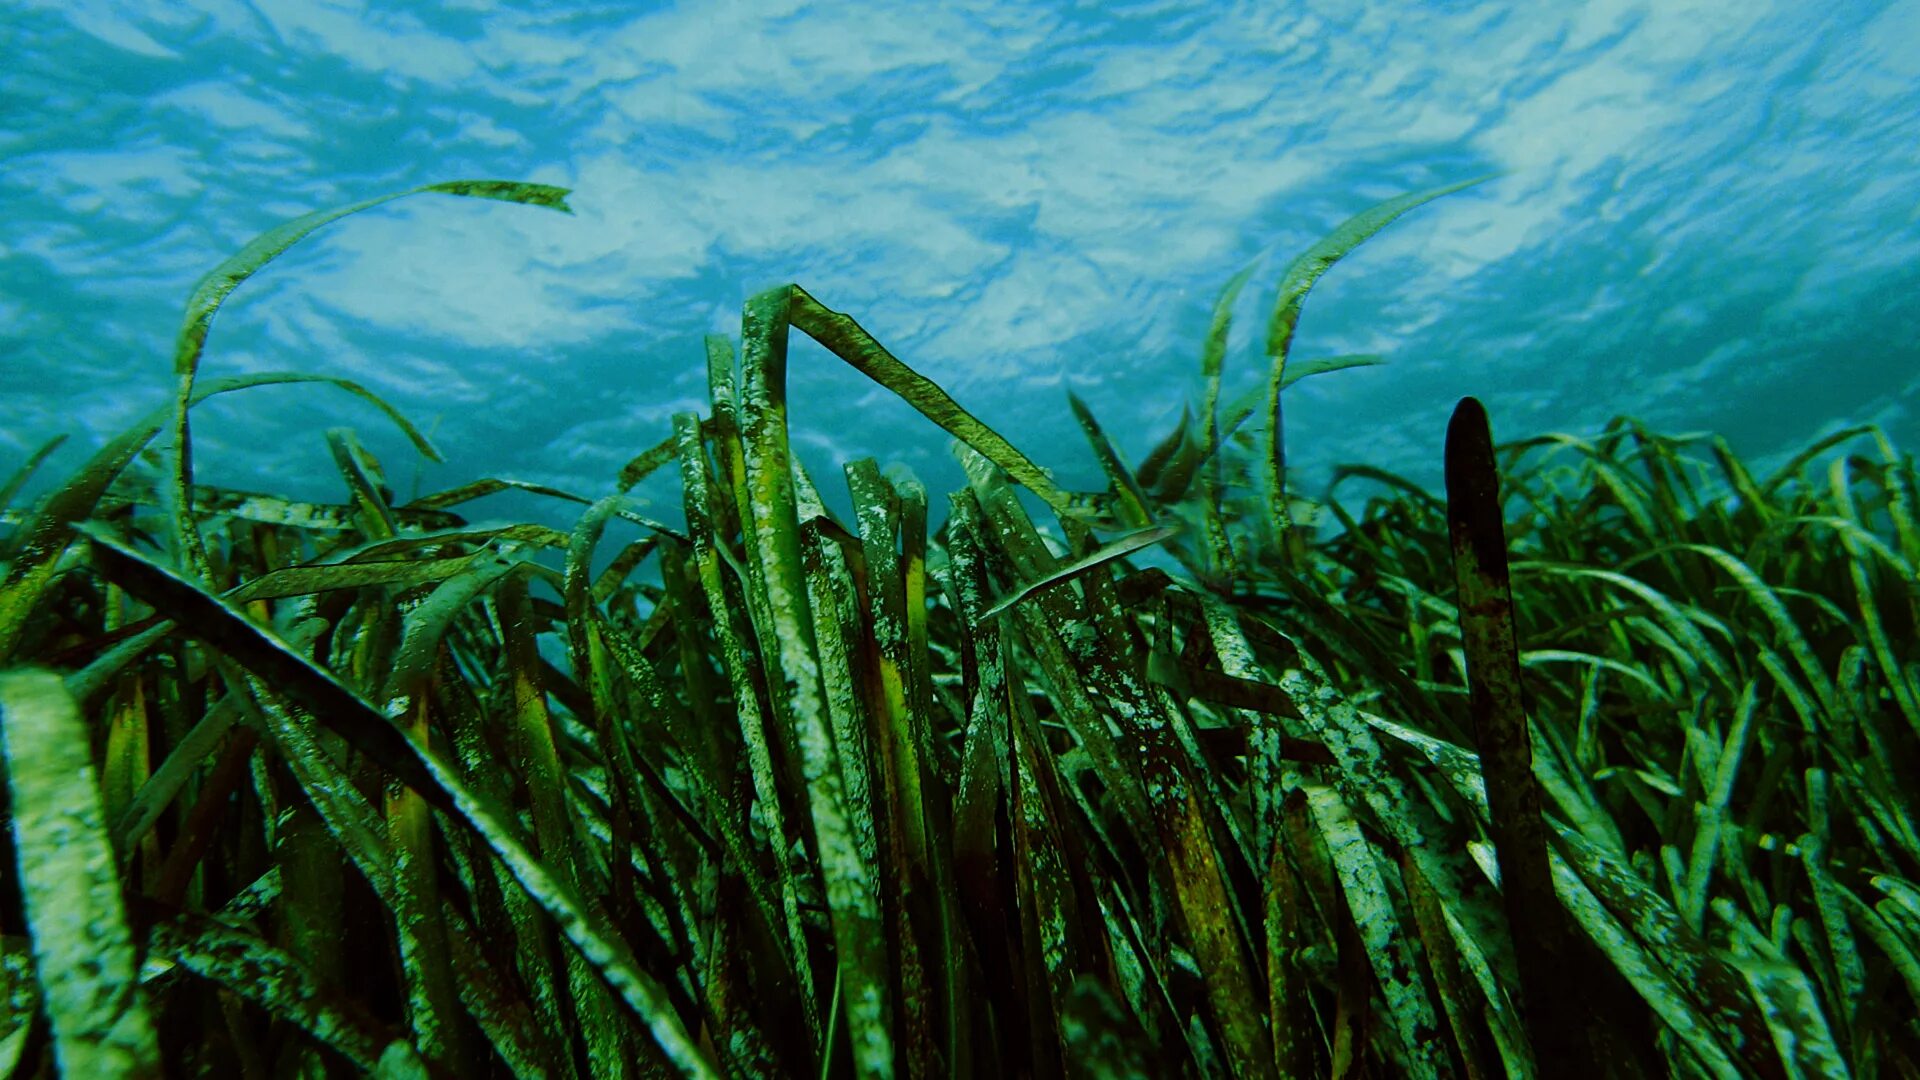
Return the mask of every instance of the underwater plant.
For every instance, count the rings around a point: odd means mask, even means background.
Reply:
[[[1913,462],[1871,427],[1831,435],[1763,482],[1715,438],[1658,436],[1623,418],[1593,438],[1557,434],[1496,445],[1483,406],[1463,400],[1445,436],[1446,496],[1356,465],[1313,505],[1287,490],[1280,399],[1289,383],[1379,357],[1290,358],[1303,299],[1329,266],[1400,215],[1467,183],[1401,196],[1354,216],[1282,273],[1254,396],[1219,407],[1232,308],[1258,264],[1227,282],[1201,352],[1202,399],[1135,469],[1071,397],[1109,486],[1074,493],[844,315],[792,284],[749,299],[739,342],[706,340],[710,411],[682,414],[594,498],[496,477],[398,504],[376,459],[345,429],[325,435],[347,498],[331,505],[196,483],[189,420],[198,401],[278,381],[329,383],[369,401],[431,458],[431,442],[365,387],[321,374],[199,378],[213,317],[237,285],[318,227],[405,194],[443,193],[567,210],[562,188],[474,180],[419,188],[300,218],[262,235],[195,288],[175,351],[176,394],[27,509],[9,507],[52,443],[0,487],[0,792],[0,1071],[11,1076],[720,1076],[1913,1075],[1920,1062],[1920,853],[1908,776],[1920,749],[1920,546]],[[787,345],[798,329],[951,433],[969,478],[935,529],[922,485],[867,458],[844,465],[853,518],[837,521],[788,446]],[[582,506],[573,528],[468,524],[455,509],[511,487]],[[625,493],[662,468],[679,475],[684,522],[648,519]],[[1354,479],[1377,490],[1356,516],[1336,496]],[[1341,527],[1325,537],[1301,527],[1307,509]],[[1135,565],[1146,549],[1166,550],[1174,567]]]

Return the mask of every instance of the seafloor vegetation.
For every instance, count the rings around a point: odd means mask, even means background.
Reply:
[[[1837,432],[1770,477],[1753,476],[1717,437],[1662,437],[1621,419],[1590,439],[1558,434],[1496,447],[1479,404],[1464,400],[1445,435],[1446,498],[1357,466],[1311,504],[1287,491],[1279,406],[1288,382],[1374,359],[1289,360],[1300,303],[1328,266],[1397,216],[1459,185],[1394,199],[1359,215],[1286,268],[1265,343],[1271,370],[1251,400],[1219,402],[1230,309],[1252,271],[1235,276],[1216,305],[1196,408],[1135,468],[1071,401],[1111,486],[1074,494],[843,316],[791,285],[748,302],[739,344],[709,340],[710,413],[685,415],[599,494],[532,490],[584,506],[573,529],[470,526],[454,509],[517,482],[488,480],[397,505],[380,466],[349,431],[324,434],[347,498],[328,506],[195,484],[187,420],[196,401],[269,383],[308,379],[367,397],[430,456],[429,441],[362,387],[323,375],[198,376],[215,310],[236,285],[316,227],[385,198],[303,218],[263,235],[194,290],[176,349],[178,394],[31,505],[14,505],[41,452],[0,489],[0,711],[8,818],[0,905],[0,1072],[16,1076],[725,1076],[1920,1075],[1920,845],[1912,806],[1920,754],[1920,545],[1913,464],[1871,428]],[[866,459],[844,466],[853,519],[836,521],[789,452],[784,365],[791,331],[808,334],[953,434],[970,480],[935,516],[919,483]],[[679,475],[685,523],[650,520],[624,493],[660,469]],[[559,188],[468,181],[417,189],[566,208]],[[640,527],[633,543],[602,541],[618,520]]]

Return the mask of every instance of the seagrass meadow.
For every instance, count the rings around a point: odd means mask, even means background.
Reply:
[[[436,192],[566,211],[565,190],[496,180],[433,185],[299,218],[267,232],[205,277],[190,297],[174,357],[177,393],[30,504],[18,498],[51,444],[0,486],[0,744],[8,825],[0,858],[0,1072],[16,1077],[1759,1076],[1920,1076],[1920,841],[1913,811],[1920,754],[1920,544],[1913,463],[1871,427],[1836,432],[1767,477],[1753,474],[1716,436],[1661,436],[1624,417],[1597,433],[1494,442],[1485,410],[1465,398],[1444,433],[1445,495],[1354,465],[1317,501],[1288,491],[1281,418],[1283,389],[1378,357],[1289,358],[1301,305],[1323,272],[1401,214],[1477,181],[1401,196],[1360,213],[1292,262],[1279,279],[1256,393],[1220,401],[1231,311],[1254,268],[1226,283],[1201,350],[1199,400],[1136,467],[1070,399],[1109,486],[1073,493],[844,315],[792,285],[748,301],[738,340],[708,339],[709,411],[681,415],[599,492],[570,493],[499,477],[397,504],[380,465],[349,430],[320,432],[347,497],[327,505],[196,484],[188,423],[196,402],[276,382],[357,394],[431,457],[429,440],[366,388],[322,373],[201,377],[200,356],[215,314],[236,285],[327,222],[398,197]],[[785,350],[797,330],[949,432],[969,481],[937,508],[912,475],[862,459],[843,466],[853,516],[837,521],[788,447]],[[469,525],[459,508],[510,487],[574,505],[577,525]],[[662,471],[679,477],[683,513],[656,521],[626,493]]]

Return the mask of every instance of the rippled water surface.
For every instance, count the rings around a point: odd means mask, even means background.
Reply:
[[[258,390],[197,411],[196,448],[203,480],[317,498],[340,496],[323,430],[352,424],[382,456],[401,495],[500,474],[600,495],[627,458],[665,435],[673,412],[704,408],[703,334],[736,332],[744,298],[789,280],[844,311],[1075,487],[1099,475],[1064,402],[1073,387],[1136,458],[1179,416],[1214,293],[1248,259],[1274,252],[1243,297],[1227,380],[1236,388],[1260,377],[1259,330],[1285,260],[1350,214],[1388,196],[1502,169],[1504,177],[1417,209],[1331,271],[1309,300],[1295,356],[1378,351],[1390,366],[1340,372],[1288,391],[1289,455],[1308,479],[1336,461],[1364,461],[1435,483],[1446,415],[1460,394],[1487,400],[1498,435],[1590,430],[1623,411],[1668,431],[1719,429],[1745,454],[1777,456],[1846,421],[1882,422],[1910,449],[1920,444],[1920,222],[1920,4],[1691,3],[1510,4],[693,4],[638,14],[634,5],[311,3],[14,2],[0,19],[0,475],[54,433],[76,433],[49,469],[56,475],[169,392],[171,337],[194,279],[259,231],[307,211],[421,183],[478,176],[571,186],[574,217],[496,203],[420,196],[327,227],[239,289],[216,325],[203,374],[306,368],[360,379],[431,430],[450,463],[423,464],[355,398],[311,387]],[[866,454],[911,465],[939,493],[960,483],[941,432],[820,350],[796,347],[791,372],[796,446],[829,490],[844,460]]]

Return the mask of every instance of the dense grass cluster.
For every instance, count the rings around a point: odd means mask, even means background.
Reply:
[[[326,506],[195,484],[188,413],[199,399],[270,382],[322,381],[370,399],[430,455],[428,440],[362,387],[319,375],[199,379],[199,352],[232,288],[317,227],[396,195],[298,219],[262,236],[195,289],[175,354],[178,395],[31,506],[10,507],[41,453],[0,490],[0,754],[9,824],[0,859],[0,1073],[18,1076],[1349,1076],[1920,1075],[1920,855],[1910,778],[1920,761],[1920,545],[1913,464],[1871,428],[1838,432],[1771,477],[1754,478],[1718,438],[1661,436],[1620,420],[1592,439],[1555,435],[1496,447],[1478,402],[1463,401],[1446,435],[1444,500],[1385,473],[1350,467],[1319,503],[1288,493],[1279,402],[1288,383],[1378,358],[1289,359],[1300,305],[1322,272],[1395,217],[1464,183],[1388,201],[1351,220],[1286,268],[1266,338],[1267,379],[1249,400],[1218,402],[1231,310],[1250,269],[1223,290],[1201,358],[1202,400],[1136,468],[1071,401],[1110,484],[1072,493],[842,315],[791,285],[748,301],[739,342],[708,340],[709,413],[683,415],[597,499],[493,479],[397,505],[378,462],[344,429],[325,435],[349,498]],[[796,328],[951,432],[970,479],[935,516],[919,483],[866,459],[844,466],[853,519],[837,521],[789,452],[784,365]],[[454,509],[510,486],[576,502],[576,526],[470,526]],[[419,190],[566,208],[559,188],[463,181]],[[679,476],[682,516],[645,518],[624,493],[662,469]],[[1357,514],[1338,498],[1356,480],[1372,493]]]

